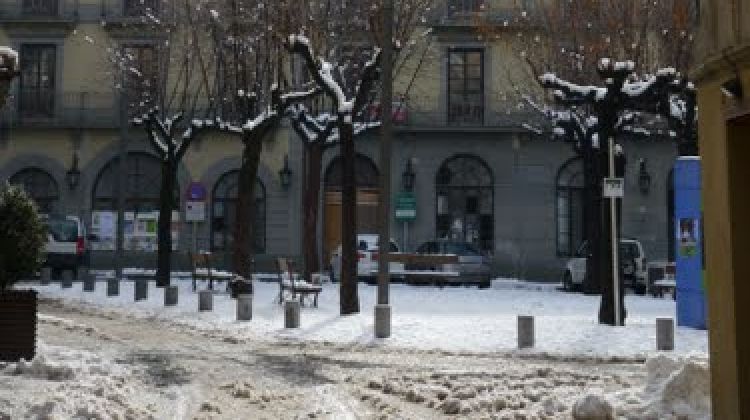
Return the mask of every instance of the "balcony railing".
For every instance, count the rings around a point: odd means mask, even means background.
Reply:
[[[111,93],[68,92],[63,94],[29,96],[25,94],[11,98],[0,113],[0,121],[4,125],[12,127],[56,128],[111,128],[119,126],[119,109],[117,100],[118,96]]]
[[[49,22],[57,22],[73,21],[78,19],[79,3],[80,0],[53,0],[45,1],[39,0],[35,1],[17,0],[0,0],[0,21],[9,22],[17,21],[22,22],[32,22],[36,21]]]
[[[449,118],[448,111],[441,111],[434,108],[422,108],[406,105],[398,105],[394,103],[394,125],[403,129],[426,130],[442,130],[495,131],[513,131],[523,129],[523,124],[538,125],[544,125],[544,120],[535,112],[514,108],[507,110],[484,110],[482,118],[470,119],[461,119]]]

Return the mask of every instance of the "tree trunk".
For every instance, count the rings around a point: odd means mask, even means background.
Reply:
[[[158,240],[157,263],[156,281],[158,287],[164,287],[169,286],[170,282],[172,243],[171,227],[172,221],[172,212],[176,207],[174,192],[177,181],[177,163],[172,160],[163,160],[162,166],[158,228]]]
[[[602,295],[599,316],[599,323],[615,326],[613,270],[617,268],[619,275],[619,295],[620,325],[625,325],[626,314],[625,303],[625,289],[623,280],[622,265],[618,263],[618,267],[613,267],[612,252],[612,246],[613,240],[611,232],[611,211],[609,199],[604,199],[601,212],[602,223],[600,228],[602,240],[599,248],[604,258],[600,258],[601,264],[600,270],[601,276],[601,291]],[[618,199],[616,209],[617,232],[618,242],[621,237],[622,213],[622,199]],[[625,177],[625,160],[623,156],[615,159],[615,169],[617,177]],[[602,153],[602,169],[607,167],[607,153]]]
[[[344,122],[344,116],[339,114],[339,130],[341,143],[342,173],[342,259],[340,293],[340,315],[359,313],[359,306],[357,284],[357,244],[356,240],[357,230],[357,194],[355,160],[355,148],[353,140],[353,124]]]
[[[583,201],[584,199],[584,238],[588,244],[588,253],[586,263],[586,273],[583,284],[583,293],[591,295],[601,293],[600,268],[601,254],[599,249],[601,240],[600,230],[601,222],[601,191],[602,179],[597,166],[595,153],[589,146],[584,150],[583,159],[584,181]]]
[[[320,189],[322,160],[323,154],[323,144],[319,142],[315,142],[306,144],[306,182],[304,194],[304,228],[303,249],[305,266],[304,279],[311,279],[311,274],[320,271],[318,254],[317,227],[319,212]]]
[[[240,275],[248,279],[252,277],[254,248],[254,232],[253,227],[255,220],[255,189],[260,156],[262,148],[261,136],[249,136],[243,137],[243,152],[238,184],[238,197],[235,220],[233,244],[233,270]]]

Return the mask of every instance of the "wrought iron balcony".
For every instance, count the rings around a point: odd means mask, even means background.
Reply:
[[[539,125],[544,123],[543,119],[536,113],[528,110],[520,110],[515,107],[506,111],[484,110],[478,114],[469,114],[461,118],[455,115],[450,116],[447,111],[434,108],[422,108],[406,105],[399,106],[394,103],[394,125],[401,130],[428,131],[435,131],[439,130],[450,131],[515,131],[524,130],[524,124]]]
[[[111,93],[69,92],[58,94],[49,94],[27,90],[21,94],[12,96],[0,113],[0,121],[3,125],[11,127],[38,128],[69,128],[74,129],[97,128],[113,128],[119,126],[119,117],[118,96]]]
[[[0,0],[0,22],[18,22],[22,23],[45,22],[73,22],[78,20],[79,0]]]

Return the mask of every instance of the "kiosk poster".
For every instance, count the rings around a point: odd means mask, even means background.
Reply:
[[[695,218],[679,218],[678,235],[678,252],[681,257],[688,257],[688,258],[696,256],[698,252],[698,243],[700,224],[699,219]]]

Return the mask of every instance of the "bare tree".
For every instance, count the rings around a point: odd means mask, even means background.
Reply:
[[[129,47],[116,46],[110,49],[112,61],[122,76],[119,86],[127,103],[130,121],[144,130],[154,151],[161,158],[161,180],[157,239],[158,243],[156,280],[159,287],[169,286],[171,269],[172,239],[171,231],[172,213],[178,206],[178,166],[193,140],[213,124],[213,103],[216,63],[213,59],[213,49],[207,36],[214,25],[209,7],[202,8],[187,0],[176,0],[164,3],[164,9],[158,10],[145,9],[143,18],[149,21],[152,30],[158,30],[165,34],[158,43],[150,47],[147,52]],[[162,16],[166,10],[170,11],[167,18]],[[201,2],[205,7],[209,2]]]
[[[20,65],[18,53],[11,48],[0,46],[0,108],[4,105],[11,83],[15,77],[19,75],[20,71],[19,65]]]
[[[559,104],[553,95],[545,95],[538,91],[542,73],[550,71],[565,80],[582,85],[590,84],[599,79],[598,63],[601,58],[609,58],[613,61],[633,61],[636,65],[631,76],[652,74],[663,66],[687,71],[692,61],[693,32],[697,14],[694,2],[686,0],[669,0],[654,2],[639,0],[574,0],[563,2],[547,0],[533,0],[515,8],[513,14],[501,20],[480,18],[478,27],[481,35],[490,38],[507,32],[514,36],[510,44],[522,63],[526,64],[524,72],[516,68],[506,70],[522,102],[534,102],[538,104]],[[601,186],[602,176],[600,160],[603,158],[589,140],[595,127],[584,127],[578,138],[572,135],[576,131],[559,128],[559,132],[570,136],[558,136],[574,145],[574,152],[582,158],[584,175],[583,202],[584,227],[583,236],[589,244],[591,255],[587,260],[587,275],[584,281],[584,293],[599,293],[602,285],[612,274],[603,262],[607,254],[602,254],[602,207]],[[673,132],[681,153],[695,153],[697,145],[692,129],[679,125],[679,121],[668,116],[668,112],[656,113],[667,117],[671,129],[662,132]],[[589,105],[572,104],[564,109],[584,123],[593,112]],[[656,134],[661,123],[658,118],[641,118],[642,127],[634,131],[640,133],[647,131]],[[690,97],[688,88],[679,96]]]
[[[340,140],[340,151],[342,158],[342,225],[341,314],[359,313],[359,305],[356,281],[356,234],[357,220],[355,150],[353,141],[355,121],[362,120],[366,105],[371,102],[378,78],[382,32],[380,25],[381,1],[371,0],[344,5],[334,2],[306,3],[300,14],[305,20],[297,32],[291,32],[287,44],[288,50],[300,57],[316,85],[320,88],[331,103]],[[430,2],[426,0],[405,0],[398,3],[395,14],[394,40],[387,40],[398,45],[411,38]]]

